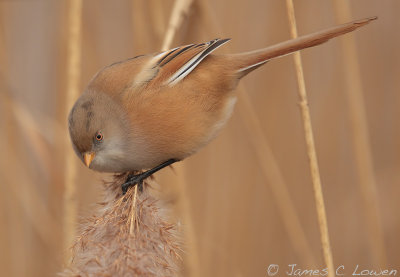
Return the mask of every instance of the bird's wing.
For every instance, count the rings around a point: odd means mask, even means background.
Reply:
[[[157,54],[145,64],[140,73],[136,77],[134,83],[138,86],[145,84],[149,86],[157,85],[156,86],[164,85],[173,86],[183,79],[208,55],[220,46],[231,39],[215,39],[205,43],[187,45],[179,47]]]

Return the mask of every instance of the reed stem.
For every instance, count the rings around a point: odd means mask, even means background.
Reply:
[[[185,168],[183,162],[178,164],[174,165],[175,172],[177,176],[178,189],[180,193],[180,200],[182,208],[184,212],[183,217],[185,224],[185,242],[190,253],[186,257],[186,264],[188,272],[190,276],[197,276],[199,271],[197,267],[199,264],[199,260],[197,242],[197,237],[195,233],[194,228],[188,194],[185,182]],[[166,33],[165,34],[162,45],[162,51],[168,50],[170,48],[177,31],[188,14],[192,6],[193,0],[175,0],[174,5]]]
[[[67,79],[66,108],[67,113],[72,107],[79,95],[80,89],[80,82],[81,70],[80,66],[81,58],[81,36],[82,14],[82,0],[69,0],[68,21],[68,35],[67,70]],[[64,211],[64,221],[63,225],[64,233],[64,250],[70,248],[76,235],[77,213],[76,184],[76,158],[71,146],[70,145],[70,141],[68,136],[65,136],[66,153],[65,154],[65,172]],[[65,263],[70,259],[71,255],[70,251],[65,251]]]
[[[162,51],[168,50],[170,47],[172,43],[177,31],[183,22],[185,18],[188,14],[193,2],[193,0],[175,0],[174,5],[171,16],[169,22],[168,28],[164,37],[164,39],[162,45]]]
[[[328,277],[335,277],[333,260],[329,237],[327,219],[319,170],[317,158],[311,121],[308,103],[301,57],[300,53],[296,52],[293,56],[295,65],[300,101],[300,105],[303,124],[304,129],[311,174],[317,213],[320,231],[320,235],[325,263],[328,269]],[[294,38],[298,37],[293,1],[291,0],[286,0],[287,9],[290,26],[291,37]]]
[[[296,254],[306,264],[310,266],[314,265],[315,261],[310,245],[306,237],[305,232],[293,203],[286,183],[280,167],[262,128],[262,124],[250,100],[249,93],[246,88],[245,84],[241,82],[238,87],[239,91],[238,96],[239,100],[237,105],[239,111],[247,129],[253,134],[247,137],[255,149],[256,157],[265,179],[266,179],[271,190],[277,207],[283,222],[285,230]],[[205,16],[203,20],[204,26],[211,30],[216,30],[223,38],[224,36],[220,24],[216,19],[210,6],[208,1],[204,0],[199,2],[201,14]],[[225,47],[229,49],[229,44]]]

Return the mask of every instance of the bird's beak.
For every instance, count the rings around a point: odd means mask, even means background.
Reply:
[[[95,153],[93,152],[87,152],[83,154],[84,162],[87,167],[89,167],[95,156]]]

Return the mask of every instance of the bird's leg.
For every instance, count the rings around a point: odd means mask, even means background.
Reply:
[[[133,175],[128,175],[126,182],[121,185],[121,190],[122,188],[123,195],[125,195],[129,187],[133,186],[137,184],[140,191],[142,191],[143,185],[143,180],[144,180],[156,172],[167,166],[168,166],[178,161],[179,160],[173,159],[171,159],[149,170],[139,174]]]

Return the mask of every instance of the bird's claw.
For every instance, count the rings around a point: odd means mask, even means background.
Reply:
[[[138,185],[139,190],[142,191],[143,189],[143,180],[147,177],[142,174],[138,174],[136,175],[128,175],[128,177],[125,183],[122,184],[121,187],[123,195],[125,195],[127,191],[131,186]]]
[[[177,159],[171,159],[151,169],[136,175],[128,175],[128,177],[125,183],[121,185],[121,190],[122,188],[123,195],[125,195],[130,186],[138,185],[138,187],[139,191],[143,191],[143,180],[149,177],[153,174],[161,169],[174,163],[178,161]]]

